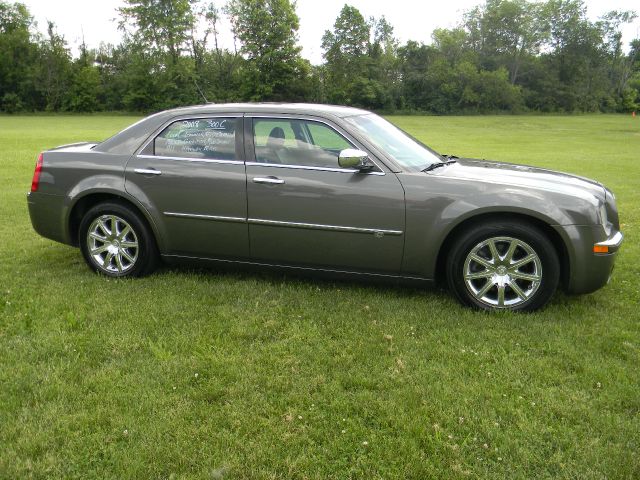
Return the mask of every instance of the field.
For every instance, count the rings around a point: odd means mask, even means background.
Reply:
[[[120,116],[0,116],[0,478],[191,478],[195,479],[456,478],[640,478],[640,117],[598,115],[592,116],[390,117],[393,121],[441,152],[538,165],[580,174],[602,181],[616,193],[626,239],[611,284],[591,295],[574,297],[558,294],[546,310],[532,315],[479,313],[462,308],[445,291],[296,278],[276,274],[164,268],[150,278],[116,281],[93,274],[85,266],[78,250],[40,238],[30,226],[25,199],[38,151],[64,143],[107,138],[136,119]]]

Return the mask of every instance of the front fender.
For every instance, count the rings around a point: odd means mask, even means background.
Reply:
[[[400,174],[406,195],[406,228],[405,247],[403,259],[403,274],[428,278],[435,278],[438,255],[449,234],[457,227],[475,217],[487,214],[502,215],[515,214],[533,218],[550,226],[561,225],[597,225],[597,198],[577,197],[556,192],[505,185],[487,184],[480,182],[459,181],[455,179],[432,177],[425,179],[424,175]],[[567,237],[563,237],[567,250],[571,251]]]

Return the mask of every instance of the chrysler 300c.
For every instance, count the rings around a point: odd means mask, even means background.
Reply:
[[[104,142],[67,145],[40,153],[27,201],[34,230],[48,238],[79,247],[90,268],[113,278],[150,274],[161,258],[167,261],[185,259],[238,263],[431,282],[442,278],[463,304],[485,309],[535,310],[546,304],[559,286],[571,293],[590,293],[607,283],[622,239],[614,195],[600,183],[571,175],[525,166],[442,156],[375,114],[348,107],[286,104],[207,105],[170,110],[147,117]]]

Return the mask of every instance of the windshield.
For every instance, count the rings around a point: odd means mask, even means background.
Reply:
[[[346,121],[357,128],[361,132],[379,148],[387,154],[400,165],[412,171],[420,171],[432,164],[442,162],[441,157],[423,144],[389,122],[374,114],[361,115],[346,117]]]

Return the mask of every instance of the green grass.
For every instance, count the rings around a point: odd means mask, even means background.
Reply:
[[[120,116],[0,116],[0,478],[363,478],[577,478],[640,478],[640,253],[638,223],[640,216],[640,120],[625,116],[396,117],[391,119],[441,152],[532,164],[573,172],[602,181],[616,192],[626,239],[611,284],[594,294],[576,297],[558,294],[545,311],[530,315],[481,313],[462,308],[444,291],[288,278],[279,274],[221,272],[165,268],[147,279],[114,281],[89,272],[77,250],[38,237],[30,226],[25,199],[38,151],[63,143],[105,138],[135,120]]]

